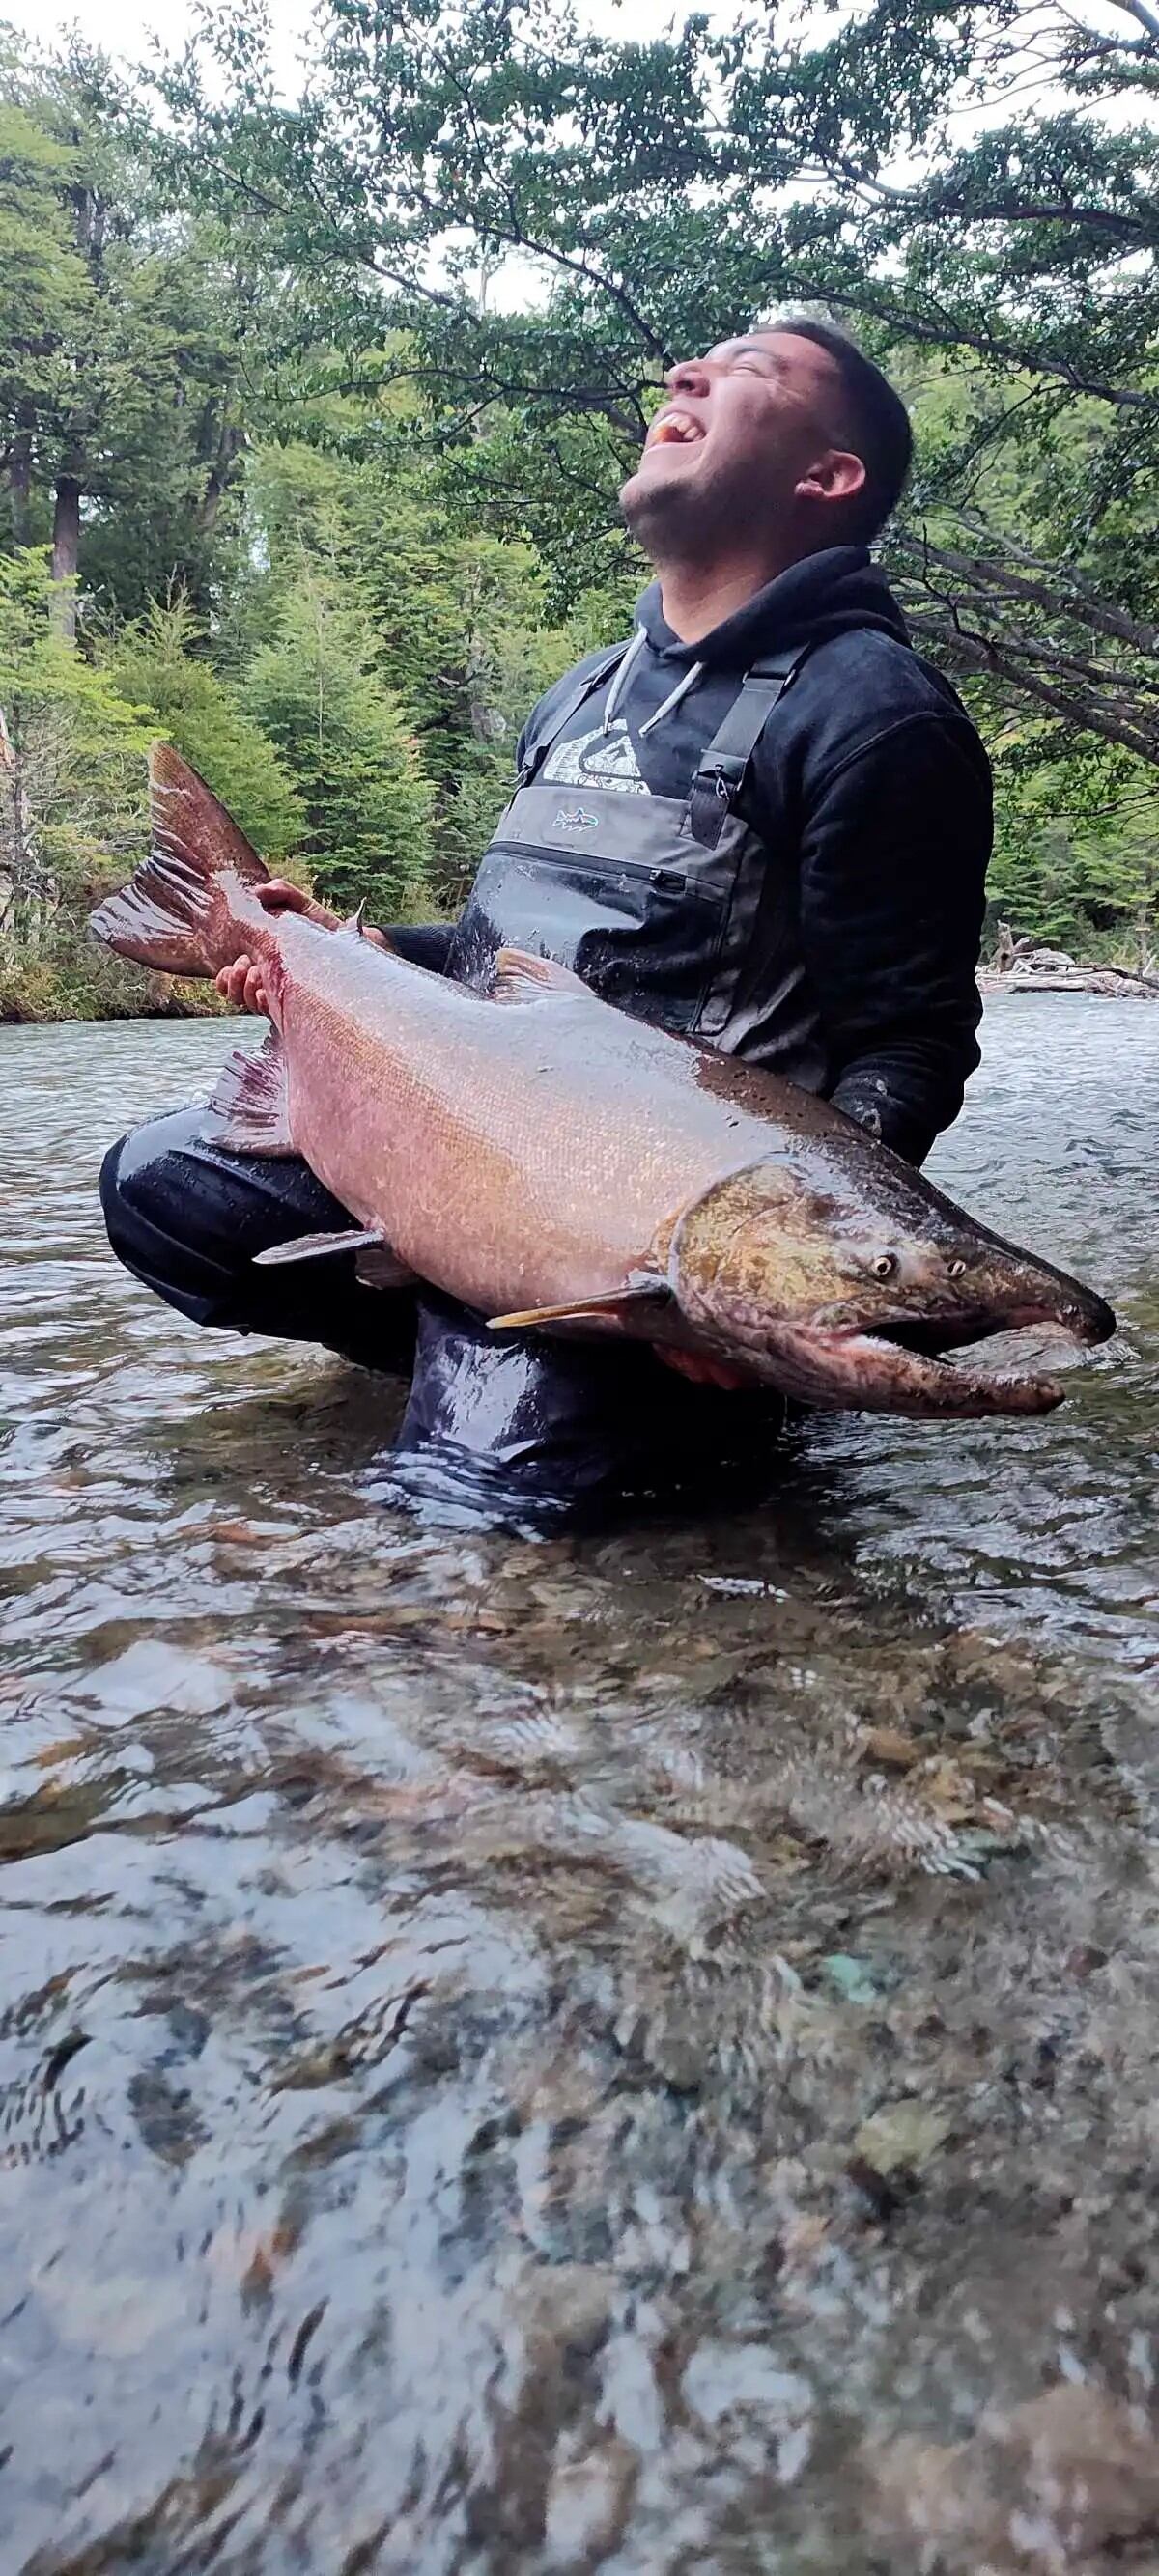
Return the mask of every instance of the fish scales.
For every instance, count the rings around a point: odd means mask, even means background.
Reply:
[[[398,1254],[422,1276],[482,1311],[496,1313],[533,1295],[542,1304],[614,1289],[646,1255],[660,1221],[714,1180],[775,1150],[782,1139],[772,1124],[697,1091],[695,1055],[658,1031],[641,1031],[585,998],[568,996],[501,1013],[468,989],[416,971],[356,940],[340,942],[308,925],[290,923],[282,954],[289,976],[282,1023],[291,1065],[291,1130],[303,1157],[362,1224],[380,1223]],[[352,1092],[365,1104],[355,1133],[348,1108]]]

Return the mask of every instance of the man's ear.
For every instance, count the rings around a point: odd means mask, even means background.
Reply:
[[[816,501],[847,501],[855,497],[864,487],[867,478],[864,461],[852,452],[829,449],[812,465],[796,485],[796,497]]]

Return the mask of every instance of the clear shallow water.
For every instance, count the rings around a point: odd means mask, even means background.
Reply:
[[[1151,2569],[1159,2558],[1155,2305],[1159,2263],[1159,1558],[1154,1519],[1159,1453],[1159,1011],[1033,996],[990,1009],[986,1066],[934,1168],[950,1190],[1110,1293],[1125,1327],[1046,1423],[939,1428],[848,1419],[821,1427],[762,1516],[540,1544],[426,1528],[375,1503],[397,1398],[359,1374],[287,1348],[203,1338],[134,1287],[105,1252],[91,1183],[118,1127],[206,1083],[230,1036],[207,1024],[0,1031],[0,1155],[7,1219],[2,1313],[4,1650],[0,1868],[0,2565],[94,2571],[539,2571]]]

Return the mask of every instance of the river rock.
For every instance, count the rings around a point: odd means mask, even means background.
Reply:
[[[950,2576],[986,2576],[986,2571],[1028,2570],[1051,2576],[1086,2566],[1094,2552],[1159,2533],[1159,2450],[1154,2429],[1140,2411],[1088,2384],[1067,2382],[1007,2412],[987,2413],[970,2439],[955,2445],[931,2444],[911,2435],[898,2438],[868,2465],[876,2499],[872,2518],[887,2542],[919,2544],[923,2566],[933,2561]]]
[[[885,2181],[901,2175],[918,2175],[924,2170],[950,2133],[951,2122],[946,2116],[911,2096],[881,2108],[861,2125],[854,2142],[854,2160]]]

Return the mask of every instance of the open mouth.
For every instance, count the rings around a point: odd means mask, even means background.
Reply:
[[[690,414],[681,410],[669,408],[660,413],[650,426],[645,446],[650,450],[660,445],[688,445],[700,443],[706,435],[702,424]]]
[[[814,1407],[888,1411],[920,1418],[1042,1414],[1063,1402],[1066,1388],[1041,1369],[1041,1346],[1026,1350],[1028,1328],[1035,1327],[1057,1355],[1077,1353],[1085,1337],[1051,1318],[1039,1314],[999,1324],[979,1320],[974,1339],[998,1332],[1011,1346],[1010,1365],[979,1367],[966,1358],[946,1356],[936,1348],[938,1329],[903,1319],[874,1321],[873,1326],[783,1329],[777,1338],[778,1383]]]

